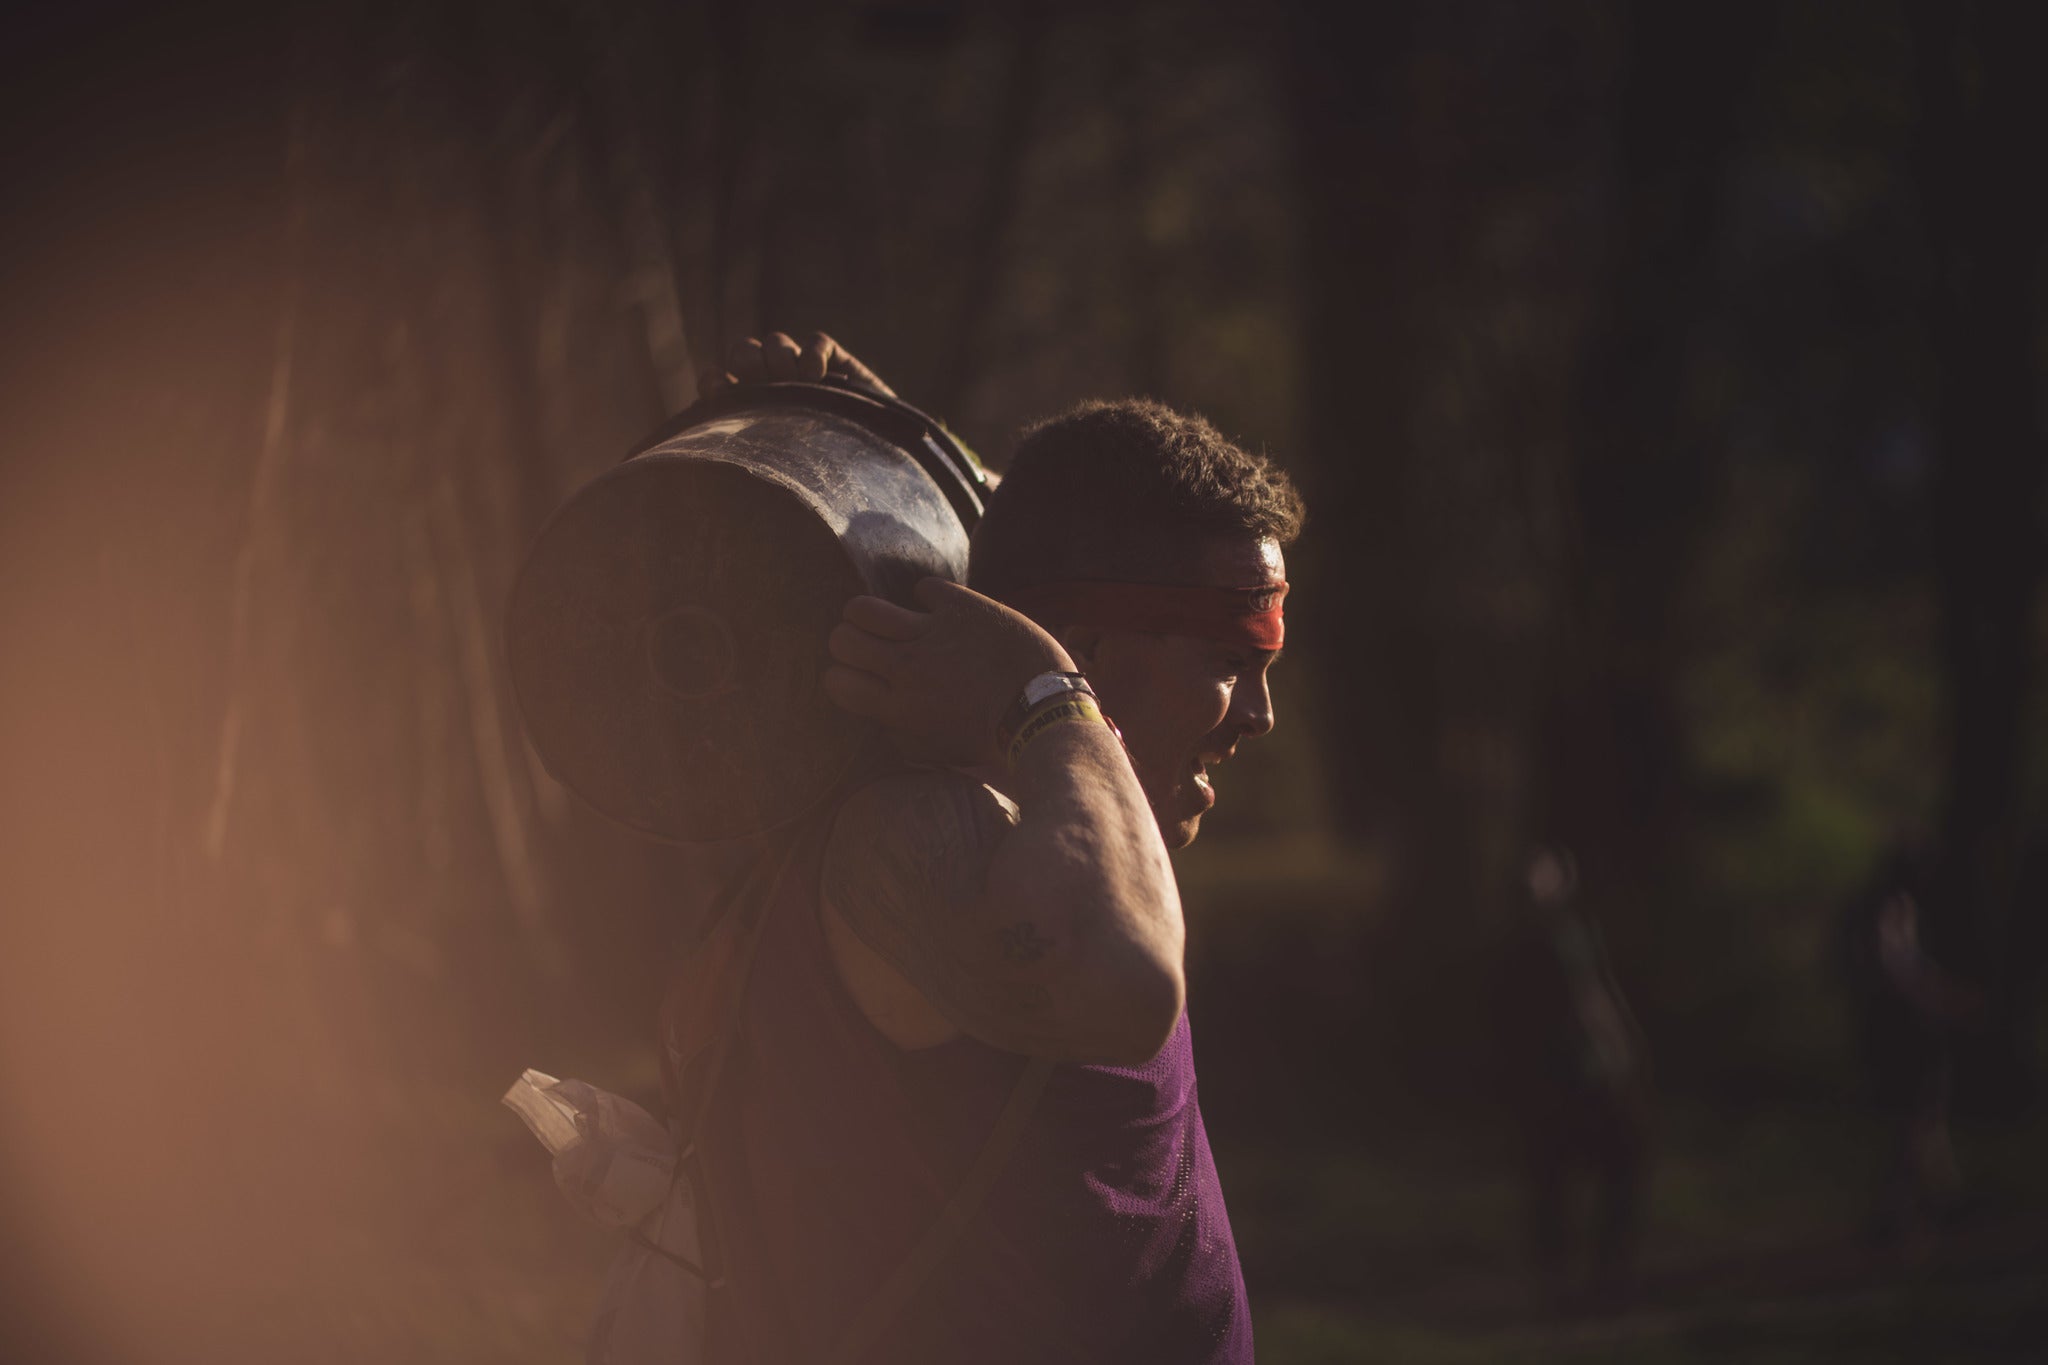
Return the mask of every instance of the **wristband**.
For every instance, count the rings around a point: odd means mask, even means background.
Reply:
[[[1097,706],[1092,693],[1069,691],[1042,703],[1030,712],[1005,748],[1005,765],[1013,771],[1022,755],[1036,739],[1059,724],[1072,721],[1109,724]]]
[[[1027,681],[1016,698],[1010,703],[998,725],[996,737],[998,751],[1007,753],[1022,726],[1033,711],[1049,702],[1077,695],[1093,697],[1093,690],[1084,675],[1077,672],[1048,671],[1035,676]]]

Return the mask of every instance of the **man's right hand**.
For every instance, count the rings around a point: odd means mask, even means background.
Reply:
[[[819,331],[801,345],[786,334],[775,331],[764,338],[747,337],[734,345],[727,356],[725,370],[708,370],[699,377],[699,393],[713,395],[734,384],[773,382],[820,382],[829,375],[851,381],[893,398],[895,392],[866,366],[831,337]]]
[[[936,578],[925,578],[915,588],[922,612],[867,595],[849,600],[828,642],[833,661],[822,678],[826,694],[843,709],[880,721],[905,740],[905,751],[923,760],[970,767],[1000,765],[995,733],[1004,712],[1028,680],[1045,671],[1073,671],[1075,665],[1062,646],[1029,618],[970,589]]]

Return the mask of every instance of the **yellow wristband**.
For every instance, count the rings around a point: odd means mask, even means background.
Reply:
[[[1058,724],[1071,721],[1107,723],[1093,697],[1085,693],[1069,692],[1046,702],[1030,712],[1018,728],[1005,753],[1006,764],[1013,771],[1026,748],[1037,738]]]

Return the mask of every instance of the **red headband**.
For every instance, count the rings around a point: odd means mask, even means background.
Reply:
[[[1097,581],[1076,581],[1040,585],[1015,591],[1007,596],[1008,604],[1035,619],[1207,639],[1262,650],[1279,650],[1284,640],[1282,605],[1289,584],[1283,583],[1243,588],[1222,588]]]

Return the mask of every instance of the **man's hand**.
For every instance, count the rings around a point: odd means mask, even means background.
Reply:
[[[736,344],[728,354],[725,370],[708,370],[699,377],[699,392],[710,396],[734,384],[773,382],[820,382],[830,375],[858,383],[892,398],[895,392],[833,338],[821,332],[813,334],[802,346],[785,333],[775,332],[764,338],[746,338]]]
[[[826,694],[841,708],[882,722],[905,740],[907,751],[929,761],[968,767],[1000,764],[995,735],[1004,711],[1029,679],[1046,671],[1074,671],[1073,661],[1055,639],[1023,615],[973,590],[930,576],[914,590],[925,611],[907,609],[873,596],[851,598],[827,643],[834,661],[822,676]]]

